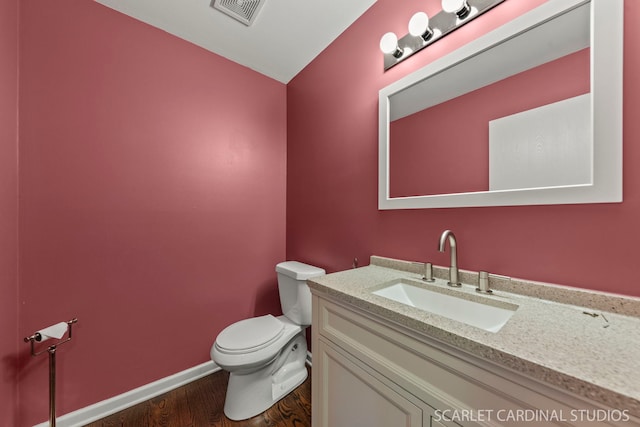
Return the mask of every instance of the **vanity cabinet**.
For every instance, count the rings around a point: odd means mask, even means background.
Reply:
[[[619,410],[604,407],[578,396],[543,383],[513,370],[505,368],[411,330],[392,321],[341,301],[321,292],[313,291],[313,320],[312,419],[314,427],[373,427],[550,425],[577,426],[610,425],[637,426],[635,418],[630,420]]]

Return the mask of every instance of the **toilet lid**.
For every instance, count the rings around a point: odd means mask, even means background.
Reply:
[[[220,351],[231,353],[256,351],[267,346],[280,337],[284,332],[285,325],[279,320],[271,315],[266,315],[240,321],[233,324],[224,329],[218,336],[216,340],[216,345]]]

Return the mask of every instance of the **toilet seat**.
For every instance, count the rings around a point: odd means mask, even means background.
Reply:
[[[211,350],[211,357],[216,364],[227,371],[250,370],[270,362],[275,358],[290,339],[302,332],[302,327],[293,323],[284,316],[275,317],[271,315],[266,315],[255,318],[245,319],[231,325],[224,329],[217,337]]]
[[[218,350],[223,353],[230,354],[244,354],[254,352],[267,347],[280,338],[284,334],[285,324],[271,314],[242,320],[225,328],[218,336],[215,343]]]

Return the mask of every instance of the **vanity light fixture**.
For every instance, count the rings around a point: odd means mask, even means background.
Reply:
[[[383,35],[380,41],[380,48],[384,55],[384,67],[385,71],[451,32],[499,4],[505,0],[441,0],[442,11],[430,18],[425,12],[416,12],[410,20],[408,27],[409,33],[399,39],[395,34],[390,32]]]

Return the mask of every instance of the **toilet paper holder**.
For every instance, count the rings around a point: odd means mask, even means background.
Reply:
[[[72,325],[78,322],[77,317],[66,322],[61,322],[61,324],[67,323],[66,331],[63,332],[60,337],[61,338],[68,332],[66,339],[61,339],[53,344],[49,345],[46,349],[38,352],[35,351],[35,343],[46,340],[50,337],[43,337],[39,331],[34,333],[30,336],[24,338],[24,342],[29,342],[31,347],[31,356],[37,356],[46,352],[49,352],[49,423],[51,427],[56,427],[56,407],[55,403],[56,375],[56,353],[57,347],[68,342],[72,339]],[[46,329],[52,328],[58,325],[54,325],[51,327]]]
[[[38,332],[33,333],[32,335],[24,338],[24,342],[29,342],[31,345],[31,356],[37,356],[46,352],[50,352],[52,347],[54,351],[59,346],[71,340],[72,338],[72,325],[78,322],[78,318],[74,318],[65,322],[68,328],[67,331],[68,331],[67,338],[50,345],[45,349],[39,352],[35,352],[35,343],[43,341],[40,333]]]

